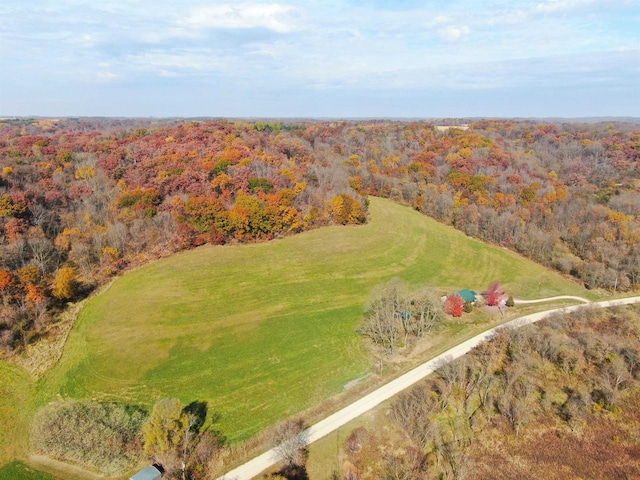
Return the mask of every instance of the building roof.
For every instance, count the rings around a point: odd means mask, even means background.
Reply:
[[[159,480],[161,477],[161,473],[156,467],[152,466],[148,466],[138,472],[129,479],[132,480]]]
[[[465,289],[454,292],[458,295],[462,297],[465,302],[468,301],[473,302],[477,299],[476,298],[477,295],[475,291],[468,289]]]

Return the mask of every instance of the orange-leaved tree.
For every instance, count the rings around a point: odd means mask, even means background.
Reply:
[[[464,312],[464,302],[463,298],[459,295],[454,293],[450,295],[446,298],[445,305],[445,311],[449,314],[455,317],[460,317]]]

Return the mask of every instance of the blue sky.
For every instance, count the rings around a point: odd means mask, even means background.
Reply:
[[[0,115],[87,116],[339,117],[427,117],[493,116],[524,117],[640,116],[640,0],[439,1],[383,0],[224,1],[76,0],[3,0],[0,4]]]

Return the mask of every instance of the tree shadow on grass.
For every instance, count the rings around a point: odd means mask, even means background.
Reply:
[[[194,416],[195,422],[192,427],[192,431],[199,432],[206,420],[208,411],[208,405],[206,401],[196,401],[191,402],[183,409],[184,413]],[[213,420],[212,424],[219,419],[217,418]]]
[[[305,466],[287,465],[273,475],[283,477],[289,480],[310,480]]]

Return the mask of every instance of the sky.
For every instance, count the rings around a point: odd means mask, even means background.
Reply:
[[[1,0],[0,5],[0,116],[245,117],[371,117],[384,118],[640,116],[640,0],[461,0],[358,0],[244,1],[191,0]]]

